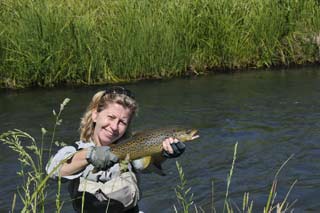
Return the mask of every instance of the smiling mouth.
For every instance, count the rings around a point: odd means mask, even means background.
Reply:
[[[112,138],[116,138],[118,135],[116,131],[112,131],[108,129],[104,128],[105,133],[107,137]]]
[[[112,137],[114,135],[113,132],[109,131],[111,130],[105,129],[104,130],[105,135],[110,136],[108,137]]]

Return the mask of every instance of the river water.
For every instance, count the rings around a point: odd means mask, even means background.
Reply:
[[[227,74],[220,74],[189,78],[158,81],[148,81],[125,85],[135,93],[140,105],[139,113],[133,123],[133,131],[175,125],[181,125],[198,128],[201,136],[197,141],[187,144],[186,153],[177,159],[184,171],[187,184],[191,188],[198,211],[213,212],[213,204],[217,212],[222,212],[226,188],[226,181],[232,162],[234,147],[238,142],[237,157],[230,186],[229,195],[234,209],[242,207],[242,197],[245,192],[250,192],[250,198],[253,202],[254,212],[262,212],[275,174],[284,162],[293,154],[278,176],[277,195],[276,201],[282,201],[293,183],[297,180],[287,200],[293,204],[294,212],[320,212],[320,67],[309,67],[296,69]],[[52,109],[58,111],[60,102],[67,97],[71,99],[62,114],[63,122],[57,133],[57,140],[72,143],[77,140],[79,120],[93,94],[105,86],[90,87],[43,89],[30,89],[15,91],[0,91],[0,133],[17,128],[25,131],[37,138],[41,137],[40,128],[52,129],[53,122]],[[138,205],[145,213],[154,212],[174,212],[174,205],[179,208],[174,190],[180,182],[174,158],[166,161],[163,166],[166,176],[159,176],[155,174],[142,174],[141,179],[142,199]],[[0,143],[0,189],[0,212],[8,212],[11,207],[13,195],[22,179],[16,174],[19,169],[16,153]],[[55,182],[50,182],[50,191],[46,200],[47,208],[46,212],[54,212],[55,200],[56,186]],[[62,198],[65,202],[61,212],[72,212],[72,207],[66,190],[67,186],[62,185]],[[17,200],[16,209],[22,208]]]

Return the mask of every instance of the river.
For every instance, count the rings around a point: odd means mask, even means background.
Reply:
[[[253,202],[254,212],[262,212],[267,200],[270,188],[276,172],[289,157],[293,156],[278,174],[277,196],[276,201],[282,201],[293,183],[297,180],[287,200],[293,204],[294,212],[320,212],[320,67],[307,67],[297,69],[224,74],[156,81],[145,81],[125,85],[135,93],[140,106],[139,112],[133,123],[133,131],[175,125],[194,127],[200,130],[200,138],[194,142],[186,144],[186,153],[179,158],[167,160],[163,165],[166,176],[159,176],[155,174],[141,174],[142,199],[139,204],[141,210],[146,213],[174,212],[174,205],[179,208],[174,190],[180,182],[175,161],[179,162],[183,169],[187,183],[194,195],[194,201],[199,211],[212,212],[212,199],[217,212],[222,212],[227,178],[232,162],[234,147],[238,142],[237,157],[230,186],[229,197],[232,201],[234,209],[242,207],[242,197],[245,192],[250,192],[250,198]],[[58,129],[56,139],[70,144],[78,139],[78,129],[80,118],[93,94],[105,86],[74,87],[47,89],[29,89],[13,91],[4,90],[0,91],[0,132],[15,129],[20,129],[29,133],[39,139],[42,126],[51,131],[54,121],[52,114],[53,109],[59,110],[59,104],[67,97],[71,99],[62,114],[63,122]],[[0,143],[0,168],[1,174],[0,189],[0,212],[8,212],[11,208],[13,195],[21,181],[21,177],[15,175],[19,169],[16,153]],[[46,201],[49,210],[55,207],[55,183],[50,181],[50,192]],[[62,197],[64,201],[62,212],[72,212],[72,207],[64,184],[62,188]],[[21,203],[17,202],[16,209],[21,208]]]

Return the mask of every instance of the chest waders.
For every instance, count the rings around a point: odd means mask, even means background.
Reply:
[[[82,176],[78,178],[71,180],[70,181],[68,188],[69,193],[72,200],[72,204],[75,211],[81,213],[81,212],[90,213],[122,213],[120,212],[129,213],[138,213],[139,209],[137,203],[139,199],[140,195],[139,191],[136,177],[133,171],[131,171],[135,169],[131,166],[130,171],[118,174],[114,177],[109,180],[105,182],[99,181],[100,173],[92,174],[91,172],[93,168],[92,165],[88,165],[85,169]]]

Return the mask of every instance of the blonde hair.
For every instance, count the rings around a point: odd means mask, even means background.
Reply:
[[[95,124],[94,123],[92,119],[92,113],[95,109],[98,113],[107,108],[110,103],[115,103],[119,104],[124,107],[130,109],[132,113],[131,118],[135,115],[138,109],[138,105],[136,101],[132,98],[124,94],[111,93],[107,93],[104,91],[99,91],[94,95],[83,116],[81,119],[80,126],[80,140],[86,142],[90,141],[91,137],[92,137]]]

